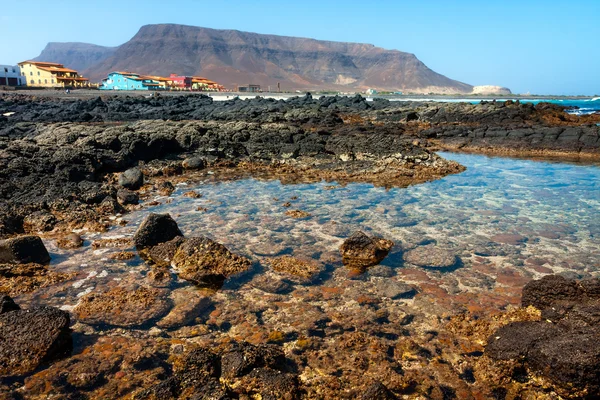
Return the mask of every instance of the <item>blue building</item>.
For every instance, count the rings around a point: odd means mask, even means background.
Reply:
[[[128,72],[111,72],[107,78],[103,79],[102,83],[98,89],[105,90],[157,90],[160,85],[158,82],[142,75]]]

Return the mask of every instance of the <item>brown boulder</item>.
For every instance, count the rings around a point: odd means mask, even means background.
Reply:
[[[32,263],[45,264],[50,261],[50,256],[41,239],[37,236],[21,236],[1,241],[0,242],[0,263],[8,263],[19,264]]]
[[[344,265],[353,268],[360,269],[364,269],[378,264],[386,257],[393,246],[395,242],[381,238],[368,236],[361,231],[357,231],[349,238],[344,241],[340,248]]]
[[[181,278],[192,282],[200,286],[216,286],[221,285],[226,278],[232,275],[246,270],[250,267],[251,263],[249,259],[232,253],[224,246],[206,237],[195,237],[186,240],[178,249],[173,258],[172,263]]]

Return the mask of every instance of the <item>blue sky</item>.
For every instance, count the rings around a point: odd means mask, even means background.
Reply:
[[[363,42],[386,48],[411,52],[432,69],[451,78],[475,85],[490,84],[510,87],[514,93],[588,95],[600,94],[600,0],[582,0],[574,2],[547,0],[493,1],[471,0],[375,1],[284,1],[191,0],[165,1],[49,1],[28,0],[25,5],[15,1],[0,8],[0,35],[3,39],[0,51],[0,64],[13,64],[37,56],[49,41],[78,41],[110,46],[120,45],[130,39],[142,25],[156,23],[172,23],[339,41]]]

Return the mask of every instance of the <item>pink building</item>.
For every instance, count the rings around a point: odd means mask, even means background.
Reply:
[[[192,85],[192,77],[180,76],[176,74],[171,74],[169,78],[169,79],[172,83],[172,86],[176,88],[183,89],[191,89]]]

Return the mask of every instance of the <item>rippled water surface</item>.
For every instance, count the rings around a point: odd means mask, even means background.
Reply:
[[[173,216],[186,236],[205,235],[227,246],[231,251],[248,256],[255,262],[252,272],[227,282],[218,295],[244,296],[254,292],[250,283],[255,275],[277,276],[266,261],[271,257],[286,254],[315,259],[325,265],[325,272],[311,282],[292,282],[293,285],[349,287],[348,281],[354,280],[368,292],[377,293],[377,285],[384,279],[413,284],[418,288],[417,298],[426,298],[441,309],[475,305],[499,308],[518,301],[521,287],[529,280],[553,272],[578,277],[598,276],[600,268],[600,170],[599,166],[543,162],[447,153],[442,153],[444,157],[458,161],[467,167],[466,172],[436,181],[406,188],[388,190],[366,184],[335,185],[330,182],[311,184],[283,185],[278,181],[247,179],[217,182],[188,184],[179,184],[169,204],[164,196],[156,199],[164,204],[125,215],[130,223],[105,233],[86,237],[88,243],[98,239],[131,236],[147,212],[168,212]],[[93,249],[88,245],[74,252],[61,250],[48,240],[55,269],[78,272],[76,280],[36,293],[37,300],[24,294],[22,301],[41,301],[69,309],[86,293],[128,283],[143,283],[150,268],[137,257],[126,262],[108,259],[109,254],[122,250],[109,248]],[[359,277],[353,276],[342,266],[338,246],[357,229],[393,240],[397,244],[382,265]],[[425,245],[436,246],[454,254],[460,258],[459,268],[448,271],[421,268],[403,261],[403,252]],[[300,210],[311,214],[304,218],[296,219],[286,215],[287,210]],[[194,189],[203,196],[195,199],[181,195]],[[190,285],[180,280],[178,286]]]

